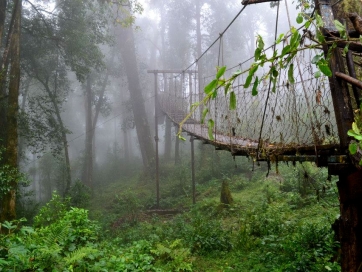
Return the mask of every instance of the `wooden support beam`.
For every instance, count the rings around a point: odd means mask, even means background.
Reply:
[[[190,137],[191,147],[191,161],[192,179],[192,194],[193,204],[196,204],[196,189],[195,172],[195,166],[194,149],[194,137],[192,136]]]
[[[337,77],[342,79],[346,81],[354,86],[355,86],[362,89],[362,82],[357,79],[350,76],[346,74],[336,71],[335,74]]]
[[[349,50],[346,55],[346,61],[349,74],[352,78],[356,79],[357,77],[354,65],[353,60],[352,52]],[[354,85],[352,87],[353,92],[357,105],[358,106],[359,106],[361,98],[361,90],[362,88],[359,87],[359,88]],[[362,86],[362,82],[360,82],[361,84]]]
[[[362,45],[360,42],[348,41],[343,41],[336,39],[338,38],[333,37],[329,37],[328,36],[327,41],[332,42],[336,42],[338,48],[346,48],[344,47],[348,46],[348,49],[353,51],[356,52],[361,53],[362,51]]]
[[[156,154],[155,163],[156,172],[155,174],[156,188],[157,200],[156,198],[157,208],[159,208],[160,197],[159,180],[159,155],[158,144],[159,140],[158,135],[158,116],[157,112],[158,106],[157,108],[158,102],[158,82],[157,73],[154,73],[154,81],[155,87],[154,85],[155,91],[154,89],[155,97],[155,144],[155,149]]]

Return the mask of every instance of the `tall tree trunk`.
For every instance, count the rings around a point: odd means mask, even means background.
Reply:
[[[94,117],[93,119],[92,103],[93,99],[92,84],[89,74],[87,81],[85,93],[85,104],[86,128],[85,153],[83,173],[82,177],[83,183],[91,188],[93,187],[93,177],[94,165],[95,143],[95,131],[101,107],[104,102],[104,95],[108,81],[109,77],[109,72],[107,71],[105,78],[102,84],[101,89],[97,103],[95,107],[94,113]]]
[[[350,272],[361,271],[362,265],[362,187],[360,183],[362,179],[362,170],[360,170],[351,175],[342,174],[337,184],[339,193],[340,207],[340,217],[334,225],[334,229],[338,231],[339,241],[341,245],[341,267],[343,272]],[[352,169],[349,173],[353,172]]]
[[[128,87],[130,94],[130,99],[132,107],[136,128],[137,135],[141,151],[145,171],[150,171],[153,164],[155,153],[151,136],[150,127],[148,123],[142,92],[139,79],[135,46],[134,37],[132,28],[120,28],[119,35],[122,39],[120,49],[124,63],[128,83]]]
[[[2,45],[2,39],[4,32],[5,26],[6,12],[7,4],[7,0],[0,0],[0,45]]]
[[[4,69],[3,68],[1,73],[0,71],[0,127],[6,127],[6,117],[7,97],[7,91],[5,87],[5,80],[7,72],[8,71]],[[0,46],[2,46],[2,39],[5,27],[6,10],[7,4],[7,0],[0,0]],[[5,142],[6,134],[4,129],[0,129],[0,145],[1,147],[5,147]]]
[[[93,135],[94,129],[93,131],[92,112],[92,83],[89,75],[86,81],[85,96],[85,110],[86,124],[85,131],[86,129],[85,149],[84,166],[82,179],[84,184],[91,188],[92,188],[92,183],[93,161]]]
[[[5,164],[9,165],[10,167],[17,168],[18,154],[18,103],[20,79],[20,36],[21,14],[21,10],[22,4],[21,0],[18,0],[14,6],[15,19],[10,43],[11,59],[10,65],[9,92],[7,111],[7,115],[6,132],[7,132],[6,143]],[[14,178],[9,181],[10,190],[2,199],[2,207],[0,219],[0,222],[14,220],[16,217],[16,200],[17,182]]]
[[[69,194],[71,183],[71,173],[70,162],[68,146],[67,138],[66,129],[63,122],[58,104],[55,96],[51,91],[49,88],[48,83],[43,81],[38,77],[36,78],[41,82],[45,89],[53,105],[55,111],[56,119],[56,120],[59,125],[61,129],[61,137],[63,145],[65,162],[66,171],[66,175],[65,179],[66,179],[65,189],[63,195],[65,196]]]
[[[26,80],[24,92],[22,94],[22,99],[21,108],[21,113],[24,113],[25,111],[25,107],[28,94],[30,86],[31,79],[30,77]],[[21,159],[23,156],[23,151],[25,143],[24,142],[24,137],[19,137],[18,152],[18,164],[20,163]]]

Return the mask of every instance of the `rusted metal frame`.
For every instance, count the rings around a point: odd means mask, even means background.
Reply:
[[[337,77],[346,81],[352,85],[354,87],[362,88],[362,82],[355,78],[343,73],[339,72],[335,72],[336,77]]]

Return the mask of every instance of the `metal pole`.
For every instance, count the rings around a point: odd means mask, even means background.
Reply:
[[[156,184],[157,204],[157,208],[159,208],[160,193],[159,190],[159,162],[158,143],[159,140],[158,135],[158,111],[157,106],[159,102],[158,101],[158,72],[156,71],[154,72],[155,88],[155,140],[156,162],[155,160],[156,168]]]
[[[192,136],[190,137],[191,147],[191,160],[192,178],[192,188],[193,204],[196,204],[196,194],[195,177],[195,167],[194,150],[194,136]]]

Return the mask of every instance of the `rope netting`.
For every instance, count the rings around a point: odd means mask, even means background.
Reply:
[[[339,145],[338,132],[328,79],[323,75],[317,78],[313,75],[318,71],[311,60],[318,54],[322,54],[321,50],[313,48],[299,51],[293,61],[295,83],[291,84],[288,78],[288,67],[279,71],[275,92],[270,91],[269,78],[265,78],[259,85],[257,89],[257,95],[252,96],[252,85],[248,88],[243,88],[247,74],[241,74],[233,83],[231,87],[236,95],[237,106],[235,110],[230,110],[230,97],[224,94],[223,88],[219,88],[217,97],[208,101],[206,105],[201,104],[193,112],[190,118],[183,124],[182,129],[201,139],[237,154],[256,155],[256,152],[267,155],[274,154],[296,154],[308,151],[314,155],[319,149],[331,149]],[[227,66],[224,78],[229,78],[237,70],[246,71],[254,61],[255,41],[256,34],[262,34],[264,41],[273,44],[275,34],[286,33],[289,28],[280,22],[284,22],[288,13],[285,4],[280,3],[280,18],[278,33],[274,33],[275,19],[277,15],[277,7],[271,8],[269,2],[248,7],[219,38],[218,42],[214,43],[200,59],[181,73],[169,73],[159,74],[159,95],[160,107],[175,123],[179,124],[191,110],[194,104],[203,99],[205,86],[215,78],[216,66]],[[274,15],[274,24],[263,17],[257,17],[260,11]],[[264,66],[254,74],[260,78],[267,73],[270,67]],[[207,122],[210,118],[214,122],[213,139],[210,137]],[[205,123],[201,124],[202,114],[205,107],[209,108]],[[290,43],[289,38],[285,38],[283,43],[276,46],[276,50],[282,50],[282,46]],[[274,51],[273,45],[265,51],[267,56],[272,56]],[[303,42],[310,46],[314,43],[306,37]],[[234,46],[238,34],[241,38],[238,46]],[[303,31],[299,30],[301,35],[306,35]],[[245,42],[247,37],[251,38]]]

